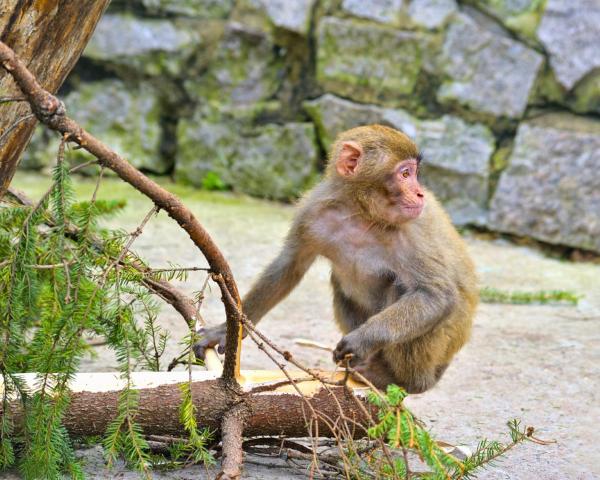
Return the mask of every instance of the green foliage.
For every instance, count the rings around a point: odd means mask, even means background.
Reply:
[[[490,303],[515,304],[542,304],[565,303],[577,305],[582,296],[569,291],[560,290],[544,291],[545,290],[531,292],[515,291],[504,291],[489,287],[483,287],[480,292],[480,297],[483,302]]]
[[[182,400],[180,407],[180,420],[185,429],[188,434],[188,443],[177,443],[172,452],[172,461],[178,461],[183,460],[187,463],[202,463],[210,465],[214,463],[214,459],[207,449],[207,445],[212,436],[208,429],[199,429],[196,420],[196,408],[193,402],[193,397],[190,382],[181,384]]]
[[[216,190],[218,191],[227,189],[227,186],[219,176],[217,173],[210,171],[203,176],[201,183],[202,188],[208,190]]]
[[[188,435],[188,440],[187,444],[179,445],[171,452],[175,455],[172,460],[175,461],[185,458],[185,462],[201,463],[210,464],[214,463],[214,459],[207,450],[206,446],[211,438],[211,432],[207,429],[199,430],[196,420],[196,408],[193,402],[192,381],[192,368],[195,358],[193,351],[193,345],[197,339],[195,334],[191,333],[184,341],[187,343],[188,355],[188,360],[187,364],[188,372],[188,382],[181,384],[180,387],[182,394],[182,402],[180,406],[180,421]]]
[[[4,386],[0,424],[0,469],[17,466],[25,479],[83,478],[82,469],[74,454],[72,443],[62,423],[63,416],[69,404],[68,382],[77,371],[82,358],[90,349],[84,338],[91,336],[104,337],[115,352],[125,386],[119,398],[117,418],[110,424],[103,442],[109,464],[120,455],[131,465],[149,476],[150,459],[147,444],[135,420],[138,400],[131,378],[132,369],[139,367],[158,371],[168,336],[156,323],[158,307],[142,283],[143,274],[131,264],[140,260],[124,250],[130,235],[120,231],[111,231],[100,226],[102,220],[119,212],[126,204],[121,200],[110,201],[97,199],[82,201],[75,200],[61,146],[52,178],[53,185],[34,207],[4,203],[0,207],[0,370]],[[19,400],[24,410],[24,427],[15,433],[9,404]],[[19,376],[19,372],[39,372],[34,392],[28,391]]]
[[[474,478],[474,474],[481,468],[491,463],[516,445],[530,438],[530,434],[526,431],[522,430],[518,421],[514,419],[508,423],[511,442],[505,444],[495,441],[482,440],[474,453],[462,460],[444,451],[432,436],[403,404],[407,392],[395,385],[389,385],[385,394],[370,392],[367,400],[378,408],[377,423],[368,430],[369,437],[373,439],[382,439],[389,450],[385,455],[381,449],[361,460],[357,467],[357,478],[382,478],[386,479],[407,478],[416,478],[432,480],[453,480]],[[415,462],[419,468],[413,470]]]

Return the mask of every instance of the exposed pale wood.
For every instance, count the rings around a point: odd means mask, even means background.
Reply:
[[[207,369],[208,370],[216,373],[221,376],[223,370],[223,366],[215,350],[211,348],[206,350],[204,363]]]
[[[96,25],[110,0],[0,0],[0,40],[10,46],[20,57],[46,90],[55,94],[75,64],[92,35]],[[4,195],[17,168],[20,157],[30,138],[37,121],[34,117],[17,125],[0,143],[0,198]],[[31,111],[27,102],[0,103],[0,136]],[[8,73],[0,68],[0,97],[22,97],[21,92]]]

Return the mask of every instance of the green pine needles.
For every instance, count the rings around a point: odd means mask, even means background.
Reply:
[[[385,396],[371,391],[368,398],[369,402],[378,407],[378,423],[369,429],[369,436],[374,439],[382,439],[389,449],[383,462],[384,452],[379,448],[369,455],[363,456],[356,469],[358,473],[357,478],[382,478],[386,479],[411,478],[433,480],[452,480],[475,478],[475,472],[487,465],[491,465],[499,457],[518,444],[528,440],[540,442],[532,437],[533,430],[523,430],[517,420],[512,420],[508,424],[511,441],[505,444],[495,441],[484,440],[480,442],[475,452],[462,460],[447,452],[432,437],[432,436],[403,404],[406,394],[404,390],[394,385],[389,385]]]
[[[159,371],[161,357],[165,350],[168,335],[156,324],[158,307],[146,289],[141,286],[142,274],[132,266],[128,248],[133,237],[121,231],[110,231],[99,226],[99,222],[122,209],[125,202],[98,200],[95,193],[91,200],[79,202],[74,198],[69,171],[64,160],[64,144],[61,145],[51,187],[36,205],[4,204],[0,207],[0,370],[3,382],[0,428],[0,469],[17,465],[24,478],[63,478],[64,473],[74,478],[83,478],[82,470],[74,454],[72,442],[62,424],[62,418],[69,403],[68,383],[77,371],[82,358],[91,349],[85,339],[91,336],[103,337],[115,352],[126,385],[119,399],[118,417],[110,424],[103,443],[109,465],[119,456],[148,476],[150,460],[147,443],[136,423],[137,395],[131,380],[131,372],[135,367]],[[28,391],[17,375],[21,372],[39,372],[35,392]],[[24,413],[23,427],[15,436],[12,403],[18,399]]]

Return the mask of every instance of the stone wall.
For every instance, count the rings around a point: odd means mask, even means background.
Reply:
[[[551,242],[600,252],[600,4],[598,0],[240,0],[114,0],[63,92],[69,113],[139,167],[156,174],[173,174],[178,180],[206,188],[228,188],[267,198],[291,200],[317,180],[326,151],[338,132],[356,125],[375,122],[391,125],[414,137],[425,153],[424,179],[446,205],[457,225],[473,224]],[[47,165],[56,147],[55,140],[39,131],[23,163],[31,169]]]

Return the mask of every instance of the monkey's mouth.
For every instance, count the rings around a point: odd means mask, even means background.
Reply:
[[[407,216],[416,218],[420,215],[424,207],[424,204],[414,205],[399,204],[398,206],[403,213]]]

